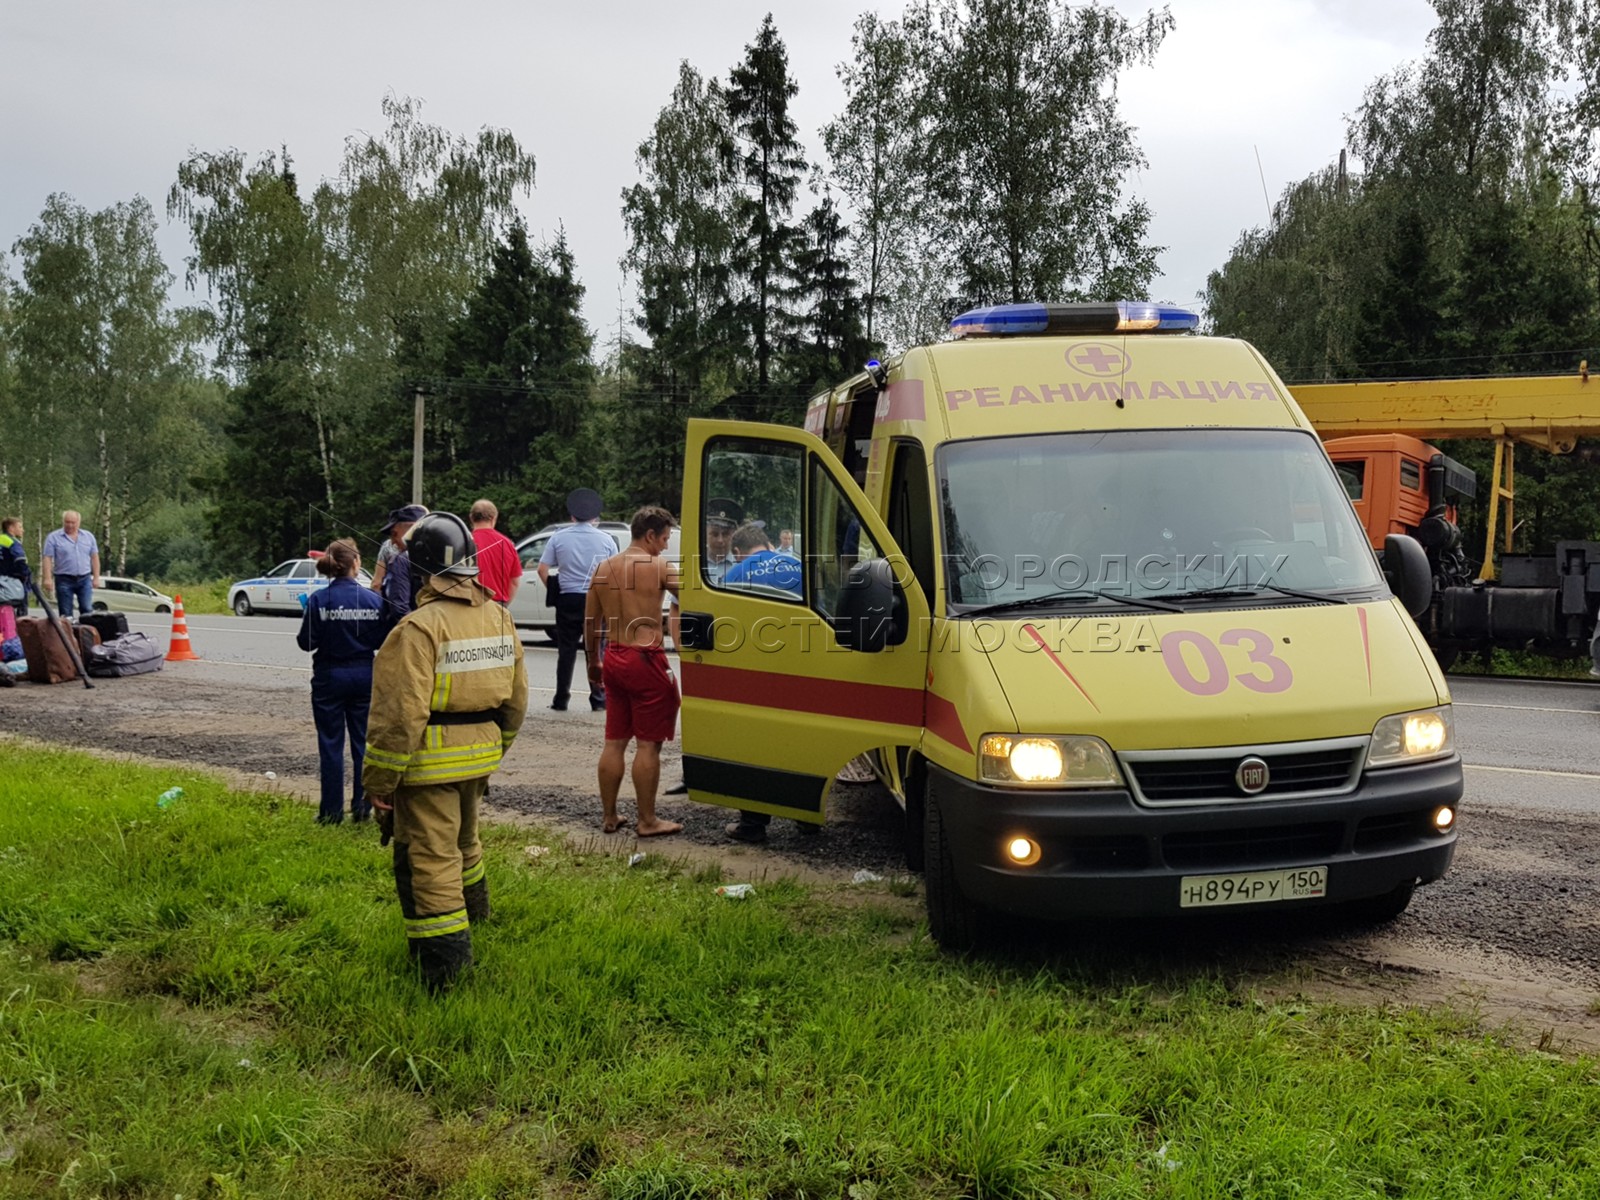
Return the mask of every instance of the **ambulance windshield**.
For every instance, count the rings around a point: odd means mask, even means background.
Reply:
[[[1280,603],[1285,592],[1333,601],[1355,598],[1354,593],[1388,594],[1376,560],[1336,475],[1313,436],[1297,430],[1182,429],[1046,434],[947,443],[938,452],[946,583],[953,612],[1045,598],[1056,593],[1074,593],[1073,598],[1207,598]]]

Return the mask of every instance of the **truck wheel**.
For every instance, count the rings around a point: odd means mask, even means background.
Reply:
[[[1340,907],[1340,914],[1352,923],[1364,926],[1375,926],[1387,923],[1399,917],[1407,908],[1414,894],[1415,884],[1408,882],[1385,894],[1344,903]]]
[[[247,595],[240,593],[235,599],[233,605],[233,610],[235,614],[241,617],[249,617],[252,613],[252,607]]]
[[[988,925],[987,914],[962,894],[955,875],[953,855],[938,802],[929,796],[925,802],[924,826],[925,838],[925,896],[931,936],[944,950],[959,953],[976,948],[985,940]]]

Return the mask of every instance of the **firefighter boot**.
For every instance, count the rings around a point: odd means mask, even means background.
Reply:
[[[464,929],[459,931],[425,938],[414,938],[409,941],[410,955],[418,966],[422,981],[430,992],[436,995],[447,992],[472,963],[471,931]]]
[[[463,871],[463,893],[466,911],[470,922],[475,925],[480,924],[488,920],[492,912],[484,862],[480,859],[477,863]]]

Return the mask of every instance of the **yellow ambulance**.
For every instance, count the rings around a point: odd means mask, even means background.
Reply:
[[[1446,681],[1411,618],[1428,604],[1430,579],[1420,546],[1391,536],[1379,564],[1319,440],[1274,371],[1246,342],[1198,335],[1196,314],[1165,305],[1125,302],[1093,305],[1008,305],[962,314],[949,341],[911,349],[812,400],[802,429],[733,422],[690,422],[685,471],[681,665],[685,778],[694,799],[820,824],[836,772],[864,753],[905,809],[908,862],[924,872],[931,932],[945,947],[969,947],[1003,914],[1055,917],[1164,915],[1231,907],[1307,910],[1333,904],[1370,921],[1392,918],[1452,861],[1463,781]]]

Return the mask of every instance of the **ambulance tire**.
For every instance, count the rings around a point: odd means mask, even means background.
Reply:
[[[1339,906],[1339,914],[1345,921],[1357,926],[1376,926],[1385,924],[1401,916],[1408,906],[1414,893],[1415,885],[1408,882],[1385,894],[1344,903]]]
[[[927,797],[924,818],[925,844],[925,896],[931,936],[943,950],[960,954],[978,948],[988,939],[991,915],[963,895],[956,877],[951,846],[937,799]]]

